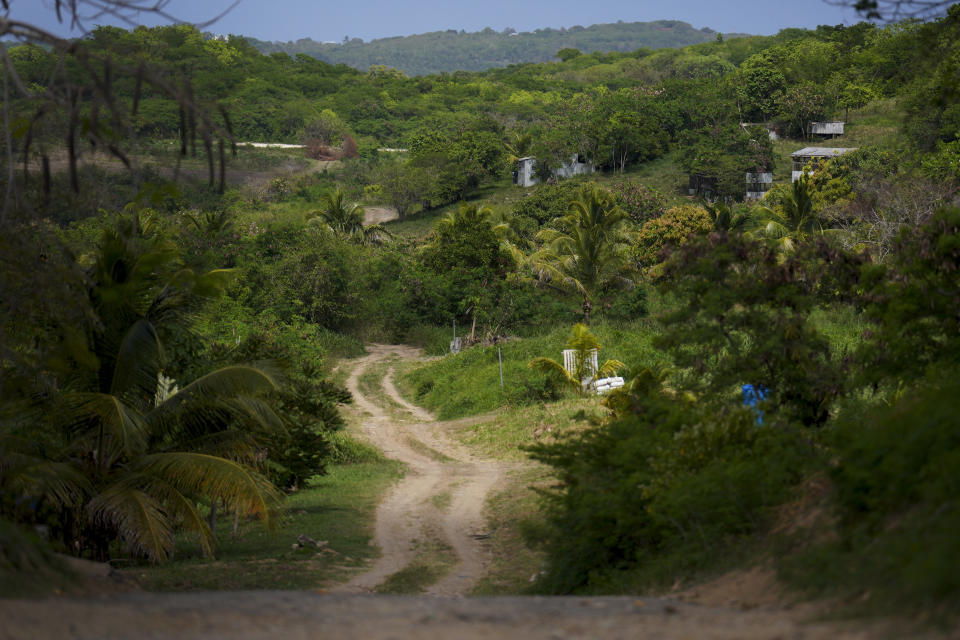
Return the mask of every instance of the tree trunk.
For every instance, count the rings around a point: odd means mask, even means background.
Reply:
[[[584,313],[584,324],[589,325],[590,321],[590,315],[592,308],[592,302],[588,299],[584,299],[582,304],[582,308]]]
[[[208,523],[212,533],[216,530],[217,513],[217,500],[213,499],[211,502],[211,507],[209,517],[209,521]]]

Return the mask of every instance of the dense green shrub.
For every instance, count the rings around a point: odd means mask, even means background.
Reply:
[[[635,379],[628,392],[619,393],[610,403],[620,409],[618,419],[552,444],[541,444],[529,448],[533,457],[556,468],[560,481],[559,489],[548,494],[550,529],[546,537],[549,569],[538,586],[554,594],[593,589],[619,590],[677,577],[659,574],[658,567],[667,564],[687,570],[704,566],[738,539],[752,534],[766,522],[769,509],[785,500],[815,454],[794,429],[782,424],[757,426],[755,414],[745,410],[718,411],[716,407],[678,397],[663,390],[659,379],[648,371]]]
[[[948,604],[947,614],[955,619],[957,610],[949,605],[960,601],[960,535],[960,419],[956,410],[960,387],[955,375],[923,385],[902,389],[897,400],[865,411],[858,405],[843,413],[833,439],[837,462],[830,474],[834,484],[833,501],[839,522],[839,539],[805,549],[783,563],[782,574],[797,586],[829,593],[862,593],[861,602],[900,609],[925,608],[938,603]]]

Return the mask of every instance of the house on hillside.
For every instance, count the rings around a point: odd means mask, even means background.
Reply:
[[[844,135],[845,122],[841,121],[824,121],[822,122],[810,122],[808,126],[808,131],[810,136],[818,136],[824,139],[837,137]]]
[[[792,167],[792,182],[798,181],[807,172],[805,168],[809,166],[811,171],[815,171],[824,160],[827,160],[856,150],[856,148],[838,148],[816,147],[807,147],[791,153]]]
[[[767,192],[772,188],[773,176],[773,172],[746,172],[746,183],[745,200],[757,200],[762,199]]]
[[[514,172],[514,184],[523,187],[529,187],[535,185],[539,180],[535,177],[536,160],[534,156],[519,158],[517,168]]]
[[[553,171],[554,177],[558,179],[572,177],[576,175],[595,173],[595,165],[580,154],[573,154],[570,161]],[[518,186],[529,187],[539,183],[539,179],[536,175],[536,158],[532,156],[519,158],[513,177],[513,183]]]

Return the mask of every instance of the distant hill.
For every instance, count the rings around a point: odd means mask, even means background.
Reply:
[[[451,30],[400,37],[376,39],[369,42],[356,38],[340,43],[323,43],[307,38],[291,42],[270,42],[249,38],[249,42],[264,53],[284,52],[293,55],[303,53],[332,64],[344,64],[365,71],[372,65],[384,65],[398,69],[409,75],[423,75],[460,70],[477,71],[519,63],[542,62],[554,59],[558,51],[565,48],[575,48],[585,53],[619,51],[633,51],[640,48],[677,48],[714,40],[718,33],[708,28],[696,29],[684,22],[665,20],[652,22],[623,22],[556,29],[548,28],[518,33],[509,28],[500,33],[489,28],[473,33]]]

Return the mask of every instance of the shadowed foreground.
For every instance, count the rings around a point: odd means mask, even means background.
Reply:
[[[875,631],[846,631],[836,625],[800,624],[782,611],[747,611],[690,605],[659,599],[612,597],[542,597],[454,598],[325,594],[306,592],[215,592],[183,594],[130,593],[103,598],[72,598],[0,601],[0,639],[35,640],[42,638],[286,638],[355,638],[367,640],[447,639],[468,640],[485,638],[534,640],[659,638],[720,639],[818,639],[843,640],[879,637]]]

